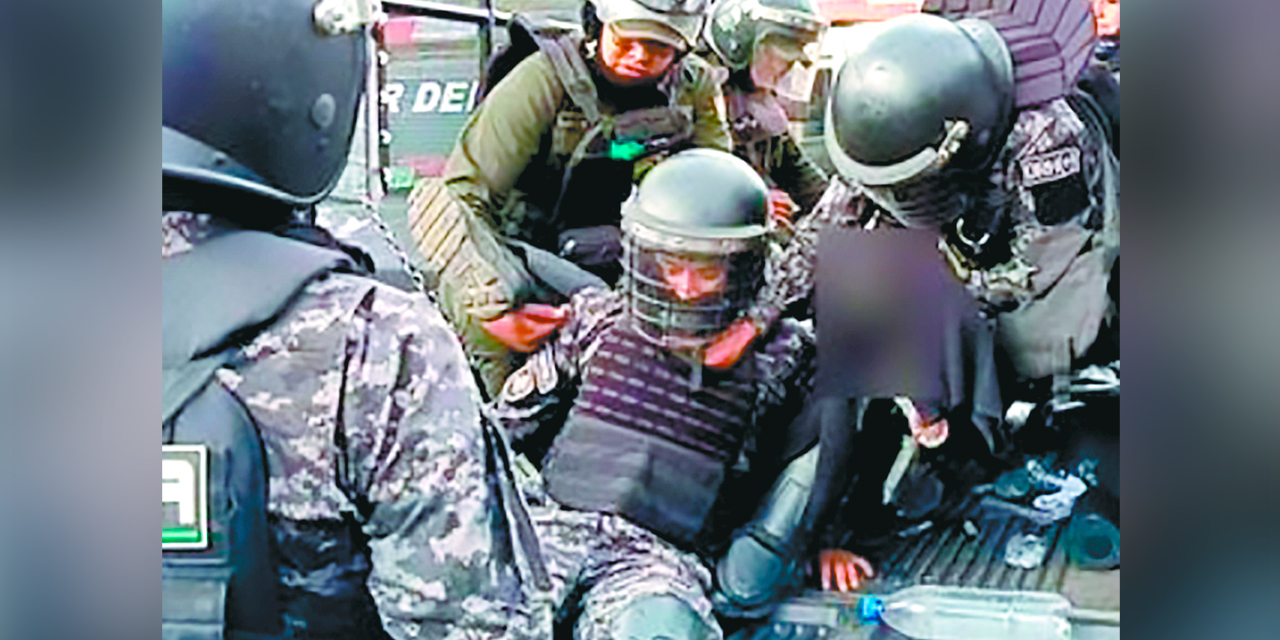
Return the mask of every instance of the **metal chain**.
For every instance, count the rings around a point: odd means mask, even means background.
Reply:
[[[412,261],[408,254],[397,241],[392,231],[379,214],[375,205],[370,200],[362,199],[362,207],[366,212],[370,221],[376,226],[393,255],[398,259],[402,268],[414,283],[417,291],[425,294],[434,299],[432,293],[427,286],[426,274],[416,265]]]

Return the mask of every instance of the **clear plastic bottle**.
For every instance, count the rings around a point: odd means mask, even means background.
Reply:
[[[1067,619],[1071,609],[1070,601],[1053,592],[1007,591],[948,586],[916,585],[883,597],[863,596],[857,604],[857,616],[862,624],[885,624],[905,635],[917,640],[1070,640],[1071,626]]]

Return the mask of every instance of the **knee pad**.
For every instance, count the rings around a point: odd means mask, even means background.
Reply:
[[[716,567],[716,589],[712,597],[713,602],[720,613],[732,617],[758,617],[768,612],[760,608],[772,603],[778,593],[793,583],[796,572],[794,560],[764,545],[761,541],[749,534],[736,539]]]
[[[680,599],[670,595],[656,595],[642,597],[630,603],[614,621],[610,630],[613,640],[710,640],[716,637],[716,631],[706,624],[693,608]]]
[[[757,617],[751,611],[772,603],[783,592],[796,585],[799,577],[797,553],[802,542],[802,519],[808,504],[817,469],[820,448],[816,446],[789,464],[775,483],[762,508],[744,532],[733,541],[725,555],[716,565],[716,589],[712,599],[721,613],[735,617]]]

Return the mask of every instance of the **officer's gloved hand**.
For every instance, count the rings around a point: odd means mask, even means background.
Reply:
[[[826,591],[852,591],[858,589],[862,584],[863,580],[874,577],[875,573],[872,564],[863,557],[842,549],[823,549],[819,555],[819,562],[822,588]]]
[[[565,308],[544,304],[530,303],[505,313],[493,320],[482,322],[484,330],[514,351],[525,353],[533,352],[550,336],[567,322],[568,314]]]
[[[769,189],[769,211],[772,222],[780,226],[788,226],[795,214],[799,209],[799,207],[790,196],[787,192],[777,189]]]
[[[704,353],[703,361],[705,366],[712,369],[726,369],[731,367],[738,361],[760,332],[758,326],[748,318],[740,318],[732,323],[727,329],[714,337]]]

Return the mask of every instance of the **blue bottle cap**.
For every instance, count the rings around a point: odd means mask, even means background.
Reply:
[[[884,608],[884,603],[880,598],[873,596],[865,596],[859,599],[857,606],[857,614],[859,621],[863,624],[868,624],[873,623],[877,624],[881,622],[881,615]]]

